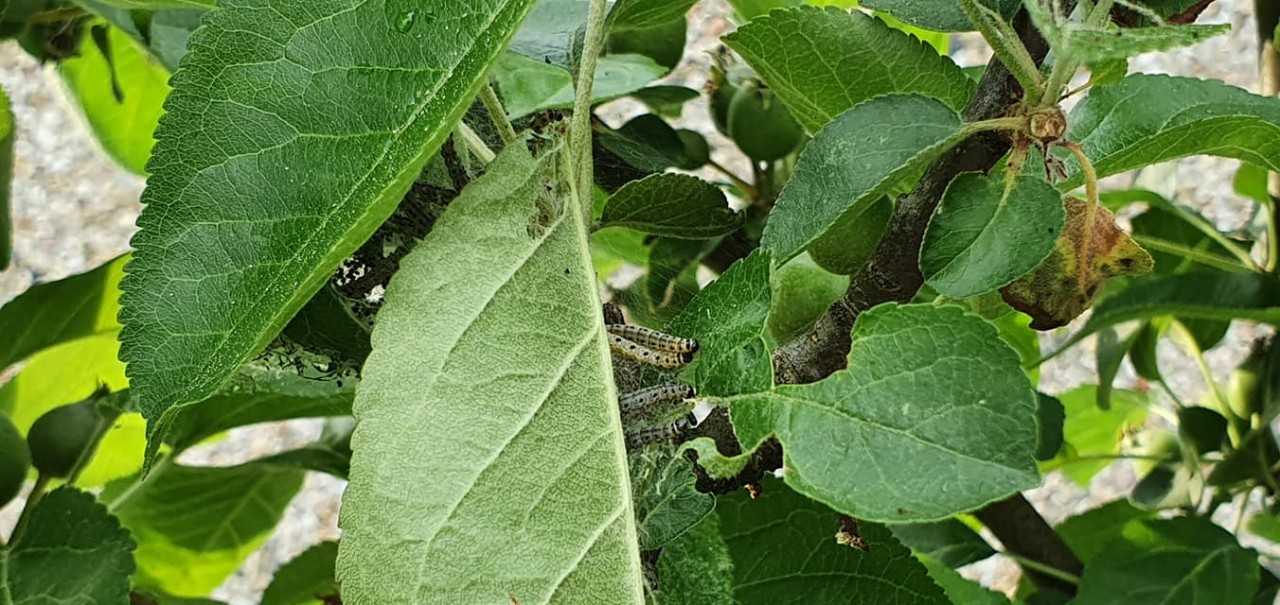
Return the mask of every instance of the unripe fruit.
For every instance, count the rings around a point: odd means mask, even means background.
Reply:
[[[729,62],[725,59],[719,59],[717,64],[712,70],[712,76],[708,86],[710,98],[709,105],[710,114],[715,128],[722,134],[730,137],[728,125],[730,109],[732,102],[740,87],[753,73],[747,66],[735,65],[725,68],[718,63]]]
[[[19,432],[7,415],[0,414],[0,508],[18,495],[24,483],[30,466],[31,459],[27,446]]]
[[[802,254],[776,269],[771,280],[772,300],[767,324],[773,339],[779,343],[785,343],[799,336],[812,327],[817,320],[848,288],[849,278],[831,273],[822,269],[806,254]]]
[[[1231,413],[1242,419],[1249,419],[1254,413],[1263,413],[1269,398],[1269,368],[1270,344],[1256,343],[1250,354],[1229,377],[1227,388],[1227,403]]]
[[[833,273],[844,275],[857,275],[871,257],[889,222],[893,209],[891,201],[886,197],[874,202],[859,214],[853,214],[842,217],[822,235],[808,245],[806,249],[818,265]]]
[[[804,136],[804,131],[775,93],[761,83],[751,80],[740,86],[730,105],[728,120],[729,135],[743,152],[751,159],[758,162],[769,162],[780,159],[795,150]]]
[[[90,446],[102,420],[97,408],[98,397],[91,397],[81,402],[52,409],[37,419],[28,433],[27,438],[33,464],[42,476],[64,478],[68,476],[86,448]]]
[[[1166,465],[1175,465],[1180,463],[1182,455],[1181,444],[1176,434],[1166,430],[1159,429],[1146,433],[1143,445],[1139,448],[1140,454],[1148,459],[1135,460],[1135,469],[1139,477],[1144,476],[1157,466]]]

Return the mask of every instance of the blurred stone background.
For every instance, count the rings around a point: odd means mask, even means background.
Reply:
[[[0,43],[0,85],[10,97],[18,128],[12,200],[15,228],[13,265],[0,274],[0,304],[36,283],[50,281],[91,269],[127,250],[138,212],[143,180],[120,169],[97,145],[52,66],[40,66],[13,42]],[[343,481],[313,472],[270,541],[213,595],[235,604],[256,603],[274,569],[317,541],[337,538],[337,514]],[[1200,23],[1231,23],[1232,31],[1195,47],[1135,58],[1131,71],[1158,72],[1218,79],[1257,92],[1256,45],[1251,3],[1240,0],[1218,0],[1201,16]],[[1179,201],[1197,209],[1227,233],[1241,228],[1251,220],[1256,207],[1233,192],[1231,182],[1239,162],[1211,158],[1193,158],[1176,162],[1154,186],[1174,191]],[[191,452],[184,460],[217,465],[232,464],[297,446],[319,436],[318,421],[297,421],[235,430],[226,441]],[[1113,465],[1085,490],[1055,474],[1029,495],[1051,522],[1124,495],[1135,481],[1128,464]],[[725,0],[702,0],[690,13],[689,43],[684,61],[665,81],[697,89],[705,83],[710,52],[733,26]],[[1040,388],[1049,393],[1060,393],[1082,383],[1096,381],[1091,341],[1045,365]],[[743,175],[751,174],[744,160],[712,126],[702,99],[688,104],[677,125],[704,133],[713,146],[713,158]],[[1166,341],[1160,350],[1162,366],[1174,389],[1193,402],[1206,391],[1193,362]],[[1207,355],[1215,374],[1223,378],[1246,353],[1248,344],[1263,328],[1237,321],[1225,342]],[[966,570],[966,575],[1001,589],[1010,589],[1017,578],[1014,565],[997,557]],[[979,36],[969,34],[952,37],[952,55],[963,67],[985,62],[990,54]],[[614,125],[641,110],[638,105],[624,100],[609,104],[601,113]],[[1069,330],[1043,336],[1044,349],[1053,350]],[[1124,387],[1138,384],[1127,361],[1118,382]],[[1132,178],[1110,179],[1114,186],[1128,186]],[[1225,522],[1233,518],[1232,511],[1221,511]]]

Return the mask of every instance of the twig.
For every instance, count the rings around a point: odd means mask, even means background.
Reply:
[[[1259,71],[1261,92],[1263,96],[1276,96],[1280,91],[1280,53],[1275,46],[1275,34],[1277,26],[1280,22],[1280,3],[1275,0],[1255,0],[1254,4],[1257,21],[1257,37],[1259,44]],[[1270,171],[1267,175],[1267,191],[1270,201],[1267,217],[1268,233],[1268,255],[1265,268],[1272,273],[1280,272],[1280,236],[1280,205],[1280,173]]]
[[[512,124],[506,115],[506,111],[491,84],[487,83],[481,88],[480,96],[504,144],[509,144],[515,141],[517,135]]]

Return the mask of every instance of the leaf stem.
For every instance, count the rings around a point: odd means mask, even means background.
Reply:
[[[66,485],[74,485],[83,471],[89,466],[97,450],[102,439],[110,429],[120,414],[118,410],[100,404],[97,408],[99,415],[98,423],[84,449],[71,469],[66,480]]]
[[[1001,117],[971,122],[963,124],[956,138],[961,140],[975,134],[996,130],[1024,132],[1028,129],[1028,120],[1024,117]]]
[[[959,4],[971,22],[975,25],[991,47],[995,54],[1026,91],[1042,89],[1044,79],[1035,61],[1012,27],[998,14],[975,0],[959,0]]]
[[[516,133],[512,124],[506,115],[506,111],[491,84],[487,81],[480,91],[481,99],[486,108],[504,143],[509,144],[516,140]]]
[[[1147,249],[1176,254],[1203,265],[1233,272],[1252,269],[1236,260],[1212,253],[1188,247],[1184,245],[1172,242],[1159,238],[1135,234],[1132,239]]]
[[[712,159],[708,159],[708,165],[728,178],[733,185],[741,190],[754,202],[758,195],[757,188],[753,185],[740,177],[730,169]]]
[[[588,219],[591,215],[593,171],[591,112],[592,89],[598,56],[602,49],[605,30],[606,0],[590,0],[588,17],[583,48],[578,67],[575,101],[570,126],[569,152],[576,166],[576,174],[571,176],[571,188],[583,210],[582,215]]]
[[[1077,586],[1080,584],[1080,577],[1070,573],[1020,555],[1007,551],[1002,551],[1001,554],[1015,561],[1021,566],[1026,568],[1054,578],[1066,583]]]
[[[457,132],[464,143],[467,147],[476,157],[480,161],[484,164],[488,164],[494,160],[496,155],[476,132],[463,122],[458,122]]]
[[[43,497],[47,490],[52,478],[44,473],[40,473],[37,478],[20,514],[13,531],[10,536],[10,542],[15,543],[20,539],[25,530],[33,511]]]

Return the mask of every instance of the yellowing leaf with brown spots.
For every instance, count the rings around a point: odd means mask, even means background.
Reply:
[[[1049,257],[1035,270],[1002,289],[1002,296],[1008,304],[1032,317],[1031,327],[1038,330],[1047,330],[1065,325],[1088,308],[1106,280],[1113,277],[1150,272],[1155,264],[1149,254],[1115,224],[1114,215],[1105,208],[1068,196],[1064,199],[1067,225]]]

